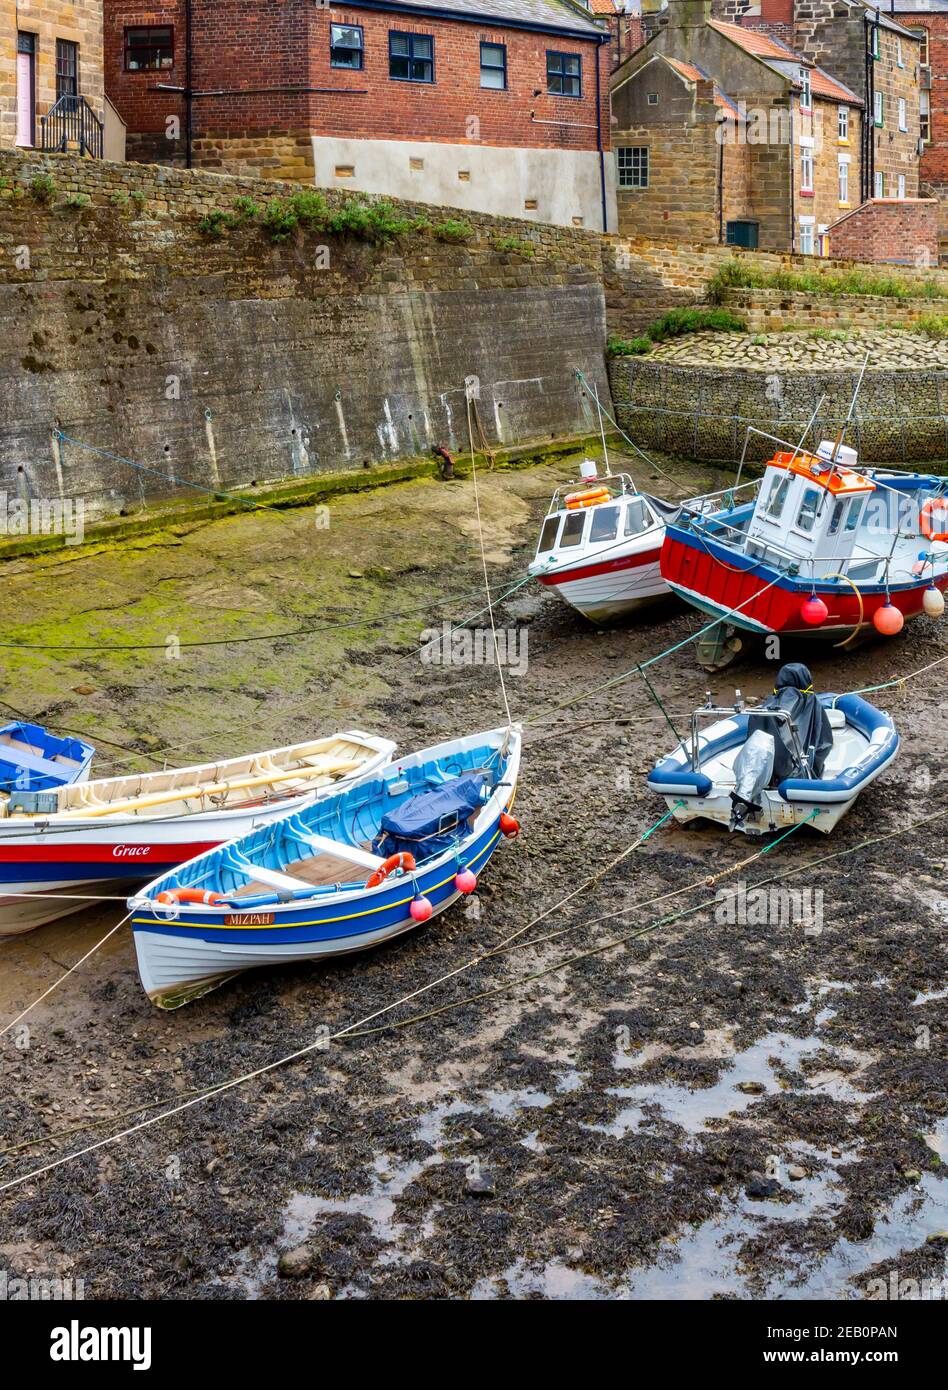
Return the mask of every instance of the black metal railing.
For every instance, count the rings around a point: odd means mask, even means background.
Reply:
[[[102,159],[104,151],[104,126],[83,96],[65,95],[59,98],[45,116],[41,117],[42,147],[44,151],[64,153],[75,147],[79,154]]]

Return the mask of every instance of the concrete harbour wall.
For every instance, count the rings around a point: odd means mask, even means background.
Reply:
[[[215,238],[200,229],[201,218],[232,211],[239,195],[259,205],[294,190],[288,185],[157,167],[12,154],[0,156],[0,487],[9,495],[83,497],[91,512],[107,516],[160,498],[188,496],[187,482],[220,489],[344,468],[359,469],[427,453],[437,443],[457,451],[466,448],[465,378],[480,380],[479,414],[489,441],[509,445],[591,430],[596,420],[574,370],[608,392],[603,356],[605,313],[599,236],[593,232],[402,203],[400,211],[431,223],[384,245],[302,228],[285,241],[273,242],[256,215]],[[55,430],[106,452],[97,454],[50,437]],[[441,230],[443,220],[464,218],[459,241]],[[134,459],[146,472],[105,455]]]

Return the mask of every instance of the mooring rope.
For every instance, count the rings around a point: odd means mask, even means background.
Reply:
[[[123,926],[127,923],[133,913],[129,912],[98,941],[77,961],[71,966],[41,994],[12,1020],[0,1030],[0,1039],[8,1033],[52,993],[82,965]]]
[[[358,1035],[356,1030],[454,976],[467,967],[463,966],[330,1035],[229,1081],[205,1088],[165,1111],[1,1184],[0,1192],[19,1186],[99,1149],[118,1142],[180,1113],[195,1105],[281,1067],[292,1064],[317,1050],[325,1050],[328,1043],[344,1037]],[[716,897],[602,944],[591,951],[558,962],[555,966],[477,996],[484,998],[566,968],[577,960],[600,954],[718,902]],[[883,835],[868,838],[850,847],[813,858],[753,885],[759,888],[828,862],[856,853],[862,849],[891,840],[948,815],[947,807]],[[144,1102],[113,1118],[120,1118],[155,1106],[161,1102]],[[17,1147],[32,1147],[41,1142],[53,1141],[56,1136],[42,1136]],[[75,1127],[61,1136],[94,1127],[104,1121],[92,1121],[88,1124]],[[766,846],[760,853],[764,853],[774,846]],[[556,910],[554,905],[542,916]],[[14,1149],[0,1151],[0,1156]],[[800,821],[792,830],[805,823]]]
[[[472,410],[474,403],[471,393],[467,390],[467,417],[471,462],[474,501],[484,582],[495,657],[508,728],[513,724],[500,654],[493,609],[493,605],[487,565],[483,526],[480,506],[474,443]]]

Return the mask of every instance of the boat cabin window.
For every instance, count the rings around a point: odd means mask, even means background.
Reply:
[[[596,506],[593,511],[590,533],[590,542],[597,542],[615,539],[617,534],[619,509],[615,507]]]
[[[865,499],[864,497],[857,497],[851,503],[848,517],[845,528],[846,533],[855,532],[858,528],[861,515]]]
[[[625,536],[637,536],[647,530],[653,523],[653,517],[643,498],[637,497],[629,501],[626,508],[624,531]]]
[[[581,544],[586,516],[586,511],[579,510],[569,513],[564,523],[562,535],[560,541],[560,548],[574,547]]]
[[[788,474],[775,481],[765,507],[766,515],[774,519],[780,518],[790,485],[790,476]]]
[[[846,505],[846,501],[842,498],[838,498],[835,502],[831,516],[827,535],[832,536],[836,535],[839,531]]]
[[[819,491],[815,488],[805,488],[795,524],[797,528],[805,532],[811,532],[816,519],[820,495]]]
[[[554,549],[560,518],[558,513],[547,517],[542,528],[538,549],[538,553],[540,553]]]

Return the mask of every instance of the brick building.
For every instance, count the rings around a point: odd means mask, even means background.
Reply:
[[[939,198],[941,210],[941,234],[942,254],[948,253],[948,0],[911,0],[905,5],[897,1],[893,17],[919,40],[920,104],[920,134],[921,145],[920,178],[923,189],[928,189]]]
[[[669,235],[693,242],[727,242],[744,246],[818,254],[826,251],[827,230],[859,200],[863,104],[854,91],[774,37],[710,18],[708,0],[671,0],[650,40],[619,68],[612,79],[613,139],[617,159],[619,228],[626,235]]]
[[[107,90],[129,127],[129,156],[283,178],[569,225],[614,227],[614,196],[608,115],[609,31],[586,7],[571,0],[408,0],[318,4],[308,0],[167,0],[106,0]]]
[[[103,90],[103,0],[0,0],[0,148],[41,146],[45,137],[49,147],[67,137],[72,149],[83,136],[96,146],[88,152],[101,153],[101,135],[104,113]]]

